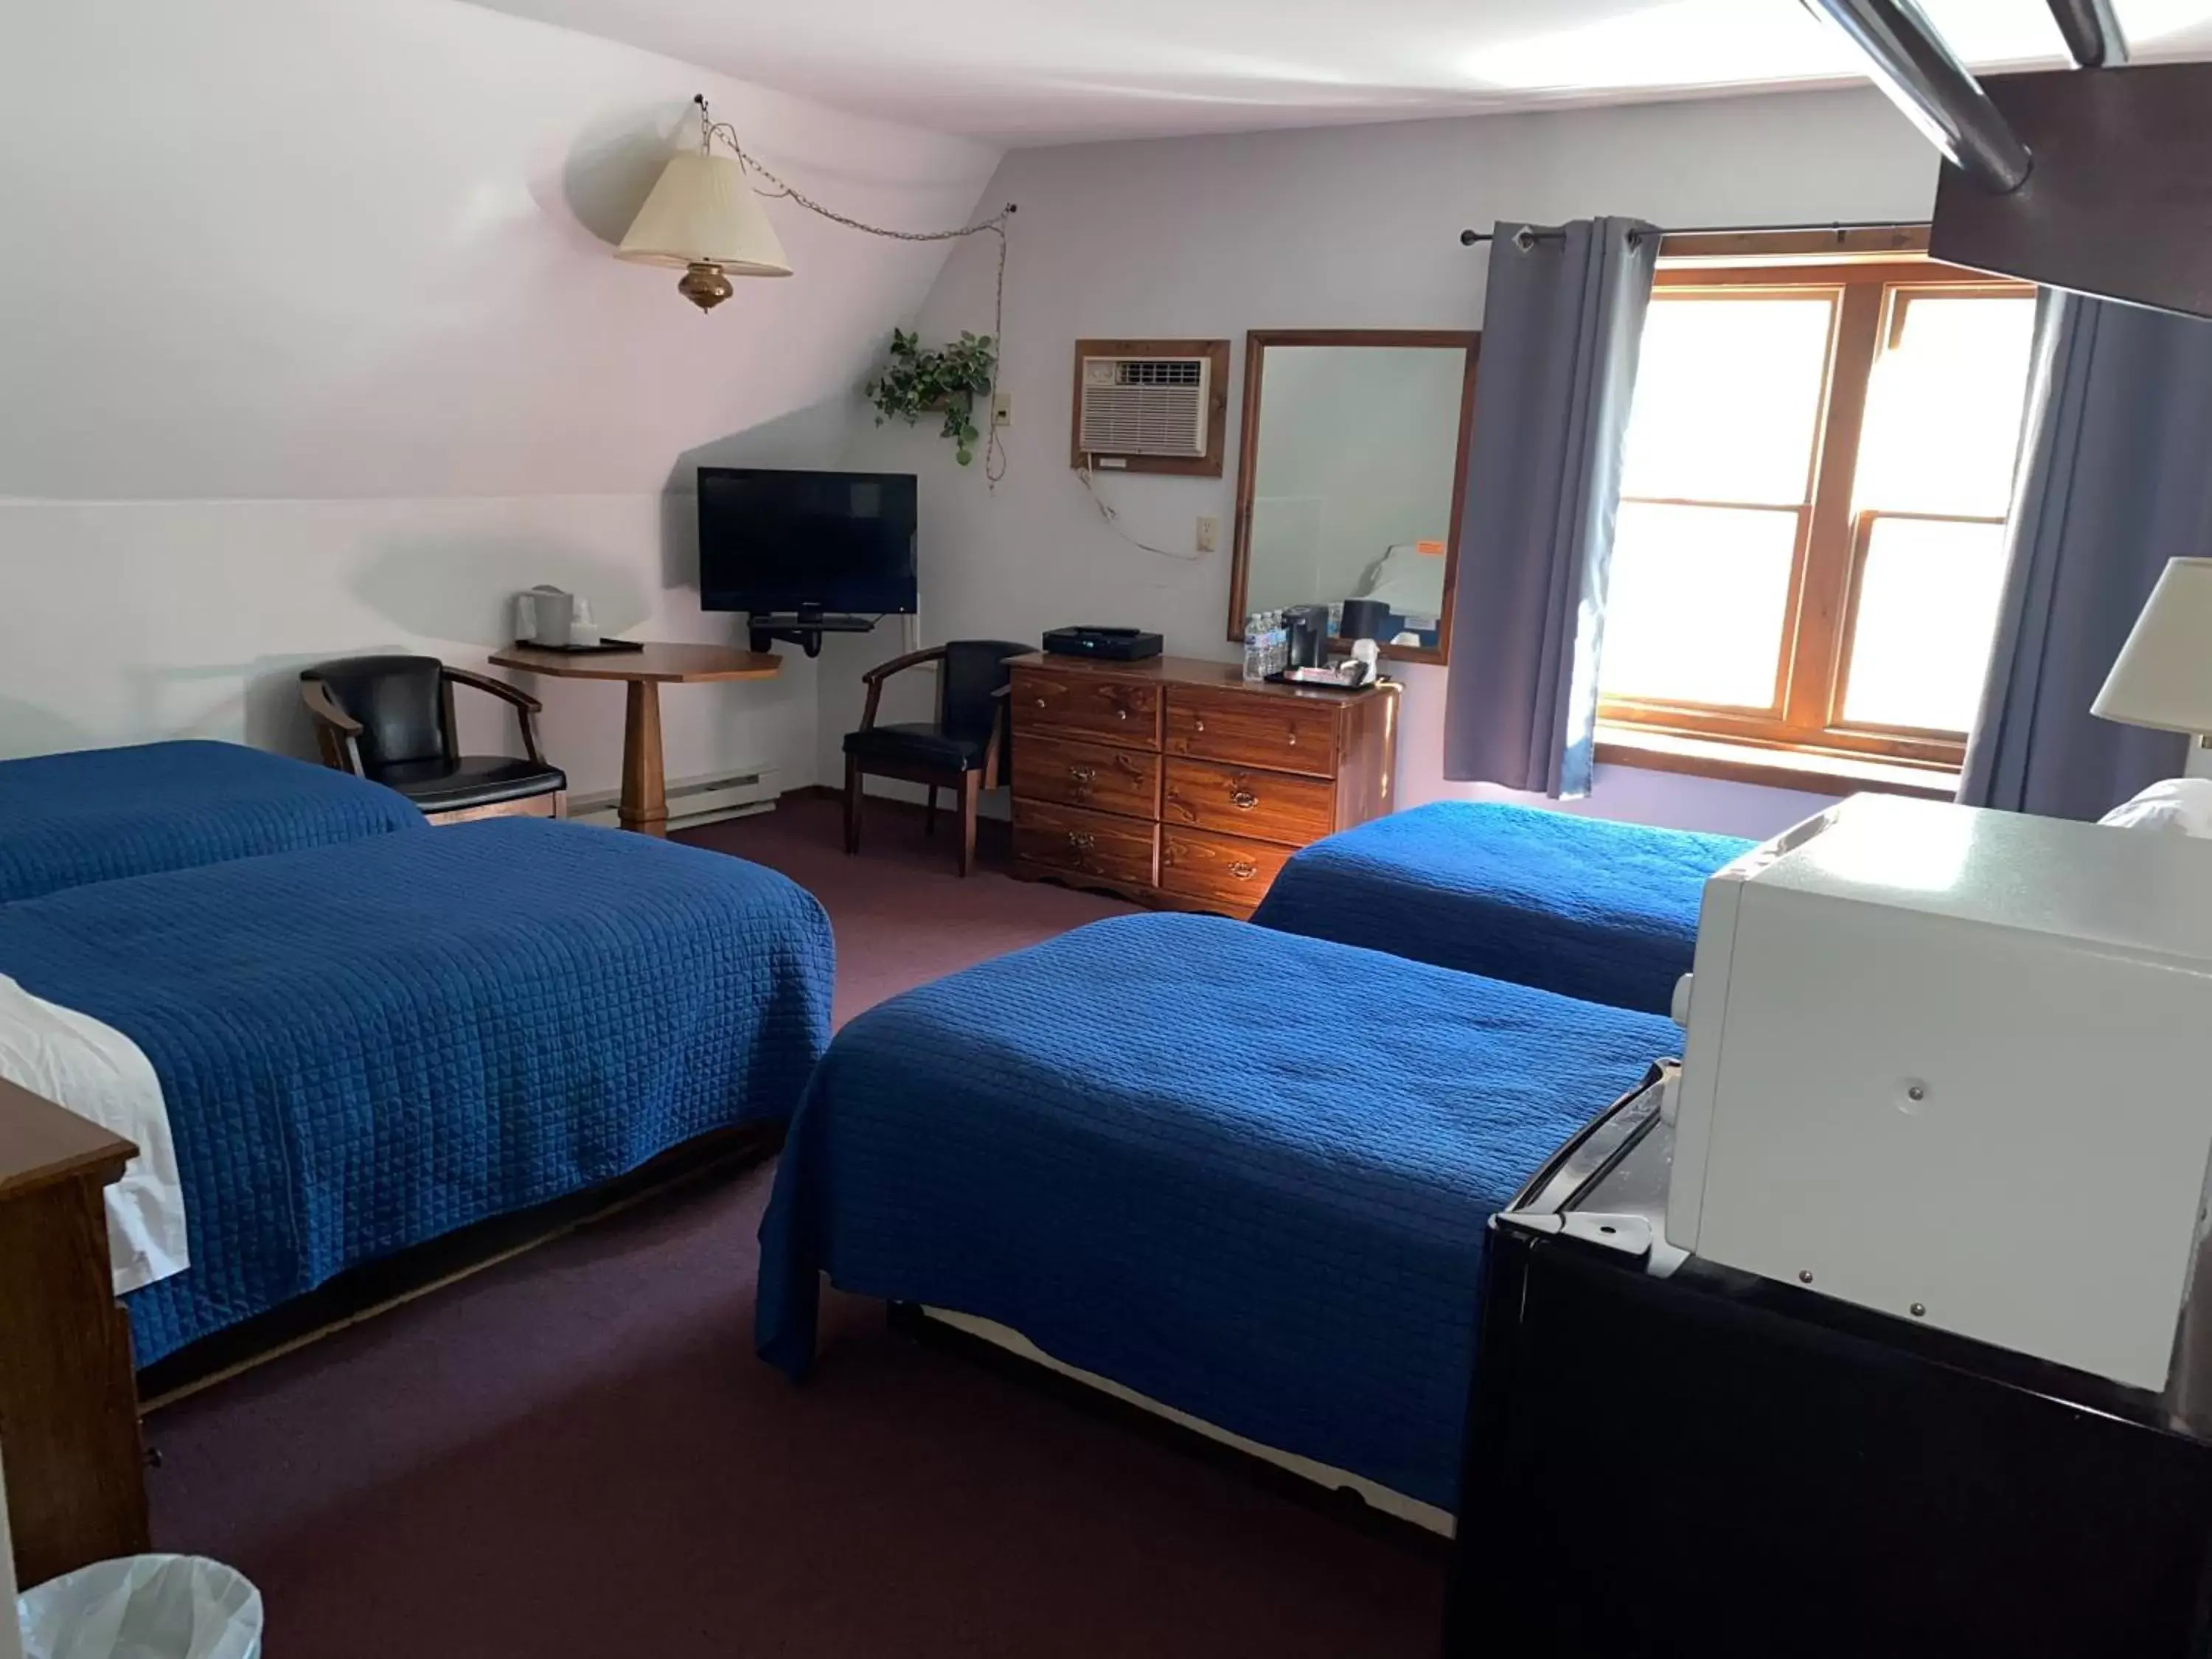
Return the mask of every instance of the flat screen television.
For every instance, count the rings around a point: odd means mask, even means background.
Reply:
[[[917,479],[912,475],[701,467],[697,473],[701,601],[703,609],[768,614],[906,614],[916,611]]]

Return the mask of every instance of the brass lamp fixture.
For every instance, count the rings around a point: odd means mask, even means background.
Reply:
[[[699,149],[672,155],[617,250],[621,259],[684,270],[677,289],[704,313],[734,293],[730,276],[785,276],[793,274],[781,243],[747,176],[748,161],[728,125],[714,123],[702,95],[695,99],[700,116]],[[717,154],[714,146],[718,132],[727,143],[730,154]]]

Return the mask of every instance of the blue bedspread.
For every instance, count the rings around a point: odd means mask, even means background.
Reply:
[[[487,1217],[564,1195],[631,1169],[672,1146],[722,1126],[787,1116],[827,1039],[834,966],[830,927],[817,901],[781,875],[724,855],[580,825],[510,818],[89,886],[0,909],[0,968],[38,995],[94,1016],[134,1038],[159,1074],[181,1164],[192,1267],[127,1298],[141,1364],[295,1296],[346,1268]]]
[[[390,831],[425,829],[421,811],[394,791],[324,767],[226,742],[185,741],[81,751],[0,762],[0,903],[25,899],[80,884],[351,841]]]
[[[1253,918],[1274,929],[1382,950],[1446,967],[1625,1008],[1667,1012],[1676,981],[1691,969],[1704,881],[1755,843],[1744,840],[1600,820],[1504,804],[1437,803],[1372,821],[1310,846],[1289,860]]]
[[[765,1359],[800,1376],[813,1357],[818,1271],[860,1294],[945,1306],[1013,1326],[1055,1357],[1241,1435],[1345,1468],[1442,1507],[1454,1504],[1486,1220],[1571,1133],[1631,1087],[1678,1036],[1669,1022],[1214,918],[1155,915],[1106,921],[891,1000],[846,1025],[817,1071],[793,1124],[763,1228],[757,1346]]]

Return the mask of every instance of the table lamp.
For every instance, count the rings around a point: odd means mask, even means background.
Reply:
[[[2117,722],[2186,733],[2201,744],[2205,732],[2212,731],[2212,558],[2177,557],[2168,561],[2093,706],[2094,715]]]

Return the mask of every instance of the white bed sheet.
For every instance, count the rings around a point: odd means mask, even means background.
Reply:
[[[140,1150],[106,1194],[114,1289],[118,1296],[183,1271],[189,1264],[184,1198],[163,1092],[151,1063],[131,1038],[96,1019],[39,998],[0,974],[0,1076],[132,1141]]]

